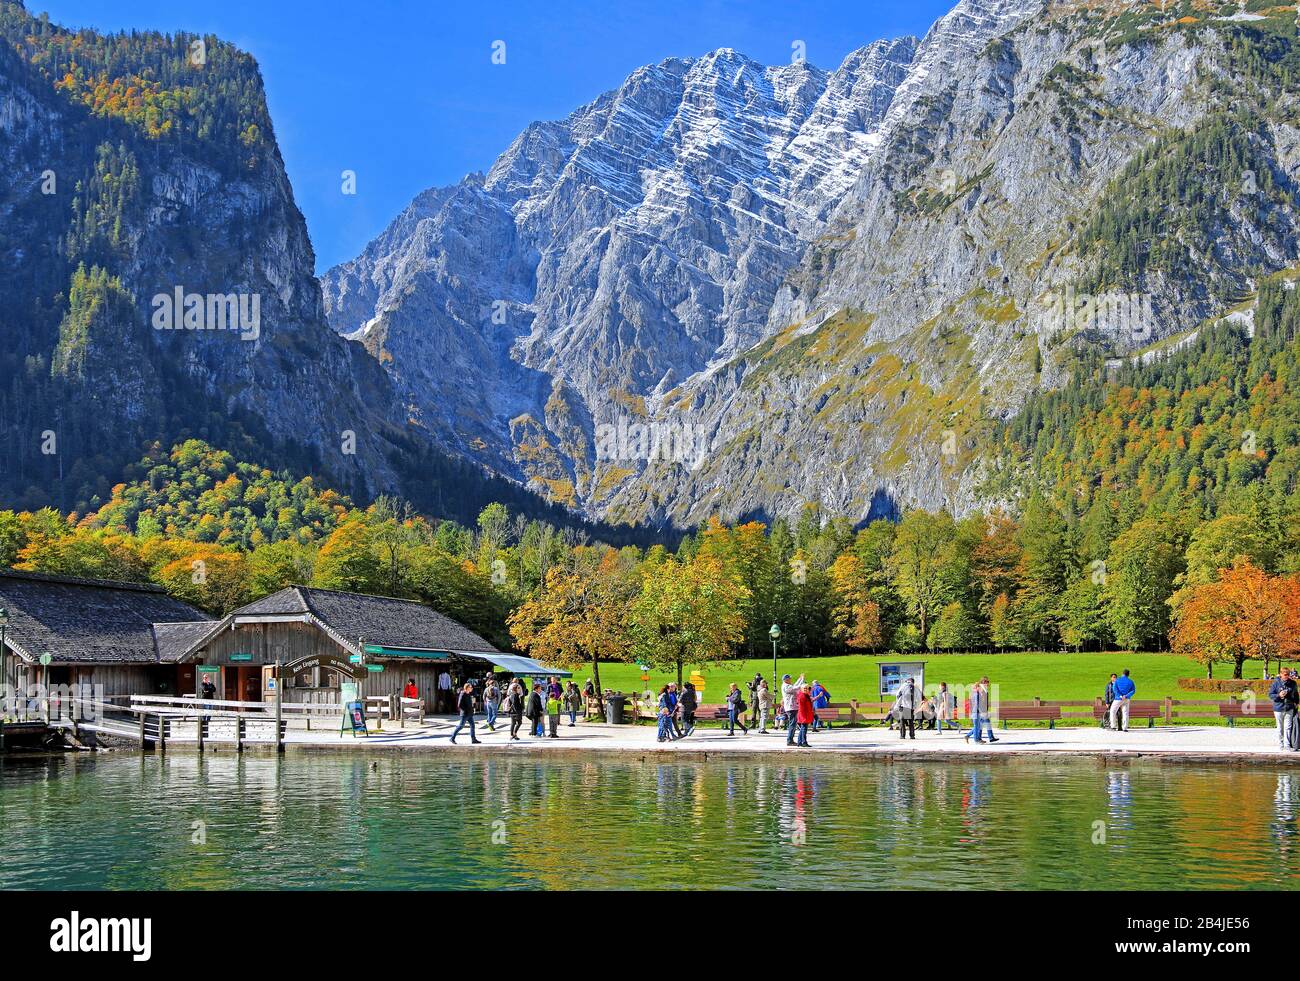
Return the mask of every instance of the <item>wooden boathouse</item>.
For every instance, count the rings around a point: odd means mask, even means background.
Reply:
[[[569,676],[528,658],[502,652],[467,627],[416,601],[293,585],[216,619],[170,596],[159,586],[0,570],[0,606],[10,613],[5,635],[4,673],[11,691],[26,692],[39,685],[89,687],[105,702],[128,703],[133,696],[182,697],[201,695],[205,679],[215,687],[215,699],[243,703],[274,701],[278,684],[285,703],[339,704],[347,684],[360,697],[400,695],[413,679],[426,712],[451,712],[454,687],[501,668],[515,675]],[[22,698],[10,717],[26,717],[27,703]]]
[[[452,711],[451,689],[500,666],[514,673],[567,674],[543,666],[530,659],[504,653],[465,626],[417,601],[293,585],[238,609],[193,637],[181,660],[194,665],[199,685],[206,676],[216,686],[219,698],[247,702],[274,700],[277,665],[283,681],[283,701],[338,703],[343,683],[356,683],[359,696],[399,695],[412,678],[428,711]]]
[[[199,610],[168,595],[160,586],[78,578],[6,570],[0,571],[0,607],[8,611],[9,621],[5,630],[4,680],[11,691],[26,692],[36,684],[96,686],[109,698],[141,694],[176,695],[194,691],[194,667],[180,663],[180,656],[194,638],[209,631],[214,621]],[[47,654],[49,665],[40,663]]]

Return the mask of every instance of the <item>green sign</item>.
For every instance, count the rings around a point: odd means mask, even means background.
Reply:
[[[40,664],[44,666],[48,666],[52,661],[52,655],[47,653],[39,656],[39,660]]]
[[[353,654],[349,656],[349,662],[354,665],[360,665],[363,661],[363,655],[359,654]]]
[[[200,675],[205,674],[217,674],[221,672],[221,667],[217,665],[201,665],[196,669]]]
[[[366,665],[367,671],[373,673],[382,673],[384,670],[384,665],[374,664]]]
[[[230,662],[247,662],[252,661],[253,657],[252,653],[233,653],[229,655]]]
[[[363,649],[365,653],[376,654],[382,654],[384,650],[382,646],[374,645],[366,645]]]

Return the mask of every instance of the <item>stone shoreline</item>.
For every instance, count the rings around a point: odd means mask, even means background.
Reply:
[[[729,735],[723,729],[699,729],[688,738],[670,743],[657,743],[655,727],[580,723],[574,728],[561,724],[559,737],[508,739],[508,724],[491,733],[478,728],[481,745],[472,745],[464,731],[454,746],[449,740],[455,721],[438,717],[417,728],[386,728],[358,737],[329,730],[290,730],[286,738],[285,753],[356,751],[441,752],[466,757],[485,754],[625,759],[631,756],[689,761],[724,759],[779,759],[782,763],[800,759],[866,761],[958,761],[1093,759],[1111,763],[1154,760],[1163,763],[1300,766],[1300,753],[1283,753],[1276,748],[1276,731],[1271,727],[1175,726],[1131,729],[1128,733],[1114,733],[1097,727],[998,729],[996,744],[968,742],[958,733],[925,731],[906,741],[881,726],[852,730],[842,727],[809,734],[810,749],[787,748],[783,733]],[[179,734],[168,740],[165,752],[197,752],[194,740]],[[236,751],[229,741],[208,741],[204,752],[230,755]],[[244,752],[274,752],[273,743],[251,739],[244,744]]]

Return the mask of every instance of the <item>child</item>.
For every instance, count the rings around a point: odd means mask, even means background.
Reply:
[[[673,740],[672,718],[671,711],[666,704],[660,704],[658,716],[658,741],[663,742]]]
[[[549,734],[550,738],[558,738],[558,728],[561,711],[561,701],[558,693],[553,690],[548,693],[546,705],[549,722]]]

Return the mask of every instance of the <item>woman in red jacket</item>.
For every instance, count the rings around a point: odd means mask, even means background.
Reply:
[[[796,694],[796,706],[797,738],[796,745],[802,747],[808,747],[807,737],[808,727],[815,721],[815,713],[810,685],[804,683]]]

